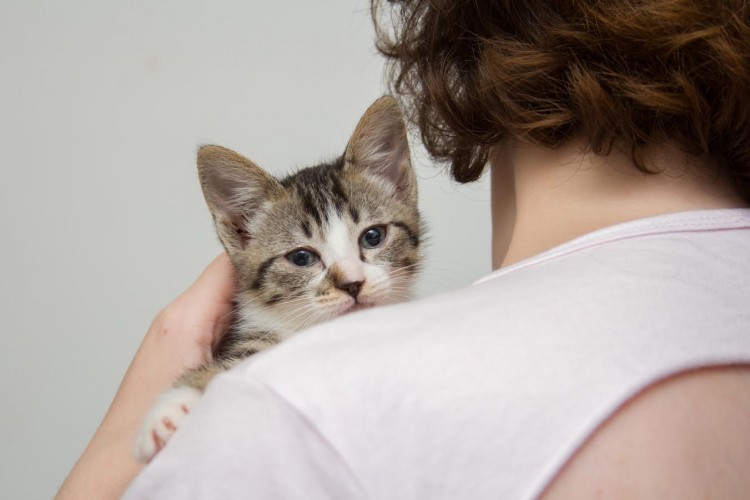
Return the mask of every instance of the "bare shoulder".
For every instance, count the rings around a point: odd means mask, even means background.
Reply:
[[[596,498],[617,499],[727,499],[750,498],[750,413],[750,366],[707,369],[683,374],[654,385],[627,403],[597,431],[561,471],[542,496],[542,500],[592,499]]]

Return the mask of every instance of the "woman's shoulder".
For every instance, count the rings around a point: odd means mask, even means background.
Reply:
[[[750,497],[750,413],[750,365],[722,367],[691,371],[654,384],[626,403],[592,435],[562,469],[541,498],[545,500],[558,500],[587,498],[658,498],[662,499],[721,498],[732,499]]]

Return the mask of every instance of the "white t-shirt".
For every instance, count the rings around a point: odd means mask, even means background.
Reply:
[[[750,363],[750,208],[680,213],[636,221],[597,231],[490,275],[469,287],[414,302],[350,315],[312,329],[218,377],[170,443],[133,483],[125,498],[204,499],[360,499],[383,500],[530,499],[537,496],[593,430],[627,399],[656,381],[685,370],[725,364]]]

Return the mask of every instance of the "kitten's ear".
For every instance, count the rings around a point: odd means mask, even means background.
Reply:
[[[395,99],[390,96],[384,96],[373,103],[361,118],[347,146],[344,157],[346,169],[359,170],[380,177],[395,187],[397,196],[409,203],[417,203],[417,189],[416,178],[412,168],[406,129],[403,117]]]
[[[252,220],[258,216],[264,201],[283,193],[283,188],[277,180],[251,161],[229,149],[218,146],[208,145],[200,148],[197,157],[199,176],[204,196],[214,219],[219,238],[230,255],[235,251],[243,248],[252,235]]]

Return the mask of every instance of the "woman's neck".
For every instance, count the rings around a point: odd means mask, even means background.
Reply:
[[[652,148],[645,156],[645,167],[659,174],[644,174],[636,168],[629,154],[615,150],[605,157],[583,152],[579,143],[571,143],[555,150],[529,145],[516,145],[496,148],[490,158],[491,173],[493,236],[493,269],[507,266],[595,230],[616,224],[646,217],[690,210],[745,207],[747,203],[737,194],[731,182],[710,159],[687,155],[667,145]]]

